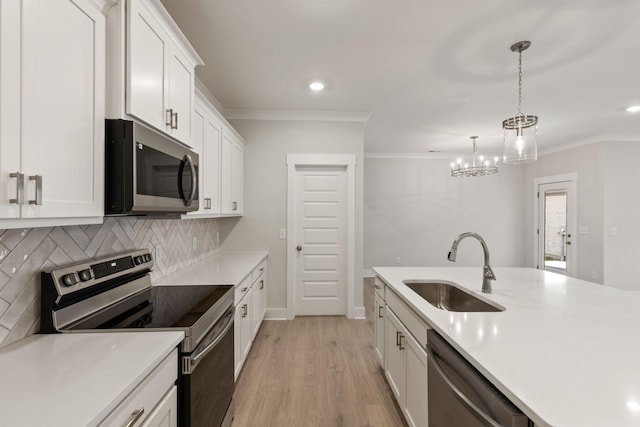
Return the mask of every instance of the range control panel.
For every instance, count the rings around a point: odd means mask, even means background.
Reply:
[[[122,275],[126,275],[140,271],[150,271],[153,266],[153,259],[151,254],[147,249],[127,252],[71,265],[43,271],[42,276],[43,284],[53,285],[59,296],[68,295],[75,292],[82,291],[101,284],[107,281],[115,279]]]

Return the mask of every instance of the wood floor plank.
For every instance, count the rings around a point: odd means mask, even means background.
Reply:
[[[375,355],[373,321],[373,284],[365,280],[365,312],[368,320],[349,320],[342,316],[298,317],[292,321],[265,321],[258,334],[236,385],[234,427],[276,426],[281,427],[400,427],[406,425],[398,410]]]

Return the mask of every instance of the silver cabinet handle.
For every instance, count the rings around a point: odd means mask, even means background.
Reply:
[[[242,308],[243,310],[242,318],[243,316],[243,318],[247,316],[248,312],[248,309],[247,304],[243,304]]]
[[[16,178],[16,199],[10,199],[9,202],[11,204],[15,204],[22,205],[24,202],[24,174],[19,172],[14,173],[10,173],[10,178]]]
[[[126,427],[133,427],[142,416],[144,413],[144,407],[140,409],[133,412],[129,421],[126,425]]]
[[[400,338],[402,334],[400,331],[397,331],[396,334],[396,344],[399,348],[400,344]]]
[[[400,350],[403,351],[405,350],[404,341],[407,338],[402,334],[400,334],[399,347]]]
[[[246,292],[248,289],[248,287],[245,287],[241,289],[241,292]]]
[[[374,288],[378,290],[379,290],[382,288],[376,284],[374,284]]]
[[[265,271],[264,270],[264,267],[262,267],[258,270],[261,272]]]
[[[260,288],[259,288],[260,290],[264,289],[264,280],[261,280],[260,283]]]
[[[211,200],[212,199],[208,198],[203,199],[205,200],[205,204],[204,209],[211,209]]]
[[[490,427],[500,427],[500,425],[476,405],[456,386],[446,374],[440,365],[437,360],[437,356],[431,347],[428,345],[426,349],[429,361],[430,361],[438,374],[446,383],[450,389],[463,404],[470,410],[474,412]]]
[[[166,113],[165,125],[171,128],[173,128],[173,109],[168,109],[167,108]]]
[[[379,306],[378,309],[378,316],[379,318],[383,318],[384,317],[382,313],[382,309],[384,308],[383,306]]]
[[[178,129],[178,112],[177,112],[173,113],[173,114],[175,118],[175,123],[172,127],[172,129]],[[173,123],[173,120],[172,121]]]
[[[232,202],[232,210],[235,211],[238,209],[238,203],[236,202]]]
[[[31,205],[38,205],[38,206],[42,205],[42,189],[43,177],[40,175],[36,175],[32,176],[29,176],[29,180],[36,181],[35,198],[34,200],[30,200],[27,202]]]

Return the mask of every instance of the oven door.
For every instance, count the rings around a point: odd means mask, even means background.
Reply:
[[[232,411],[232,401],[234,389],[234,308],[230,307],[211,329],[207,336],[202,340],[191,354],[182,356],[182,374],[180,378],[180,389],[181,399],[179,411],[179,417],[182,426],[201,427],[217,427],[230,424],[233,416]]]

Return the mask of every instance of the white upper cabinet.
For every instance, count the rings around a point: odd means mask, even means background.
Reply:
[[[110,13],[108,47],[110,63],[108,70],[109,89],[113,92],[108,99],[108,118],[121,118],[134,117],[173,137],[186,144],[191,145],[192,133],[192,112],[194,107],[195,67],[203,62],[167,12],[158,0],[126,0],[119,3],[118,7]]]
[[[0,228],[91,223],[101,222],[104,212],[104,151],[106,20],[102,9],[107,2],[84,0],[3,0],[0,4],[0,123]]]
[[[200,154],[199,171],[199,192],[200,210],[186,214],[183,218],[230,216],[242,216],[242,211],[244,142],[237,133],[199,90],[197,90],[192,122],[193,130],[192,147]]]
[[[228,216],[241,216],[243,213],[243,163],[244,145],[234,132],[223,129],[221,156],[221,214]]]

